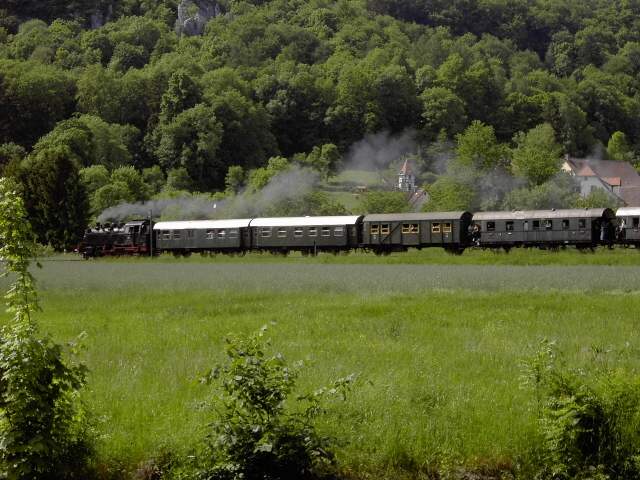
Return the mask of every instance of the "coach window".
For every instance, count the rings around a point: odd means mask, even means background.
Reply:
[[[174,230],[173,233],[173,239],[175,240],[179,240],[181,237],[181,232],[177,230]]]
[[[490,231],[495,231],[495,222],[493,221],[488,221],[486,225],[487,231],[492,232]]]
[[[410,233],[410,224],[406,223],[404,224],[402,224],[402,232],[403,234],[407,234]]]
[[[513,231],[514,229],[514,222],[512,221],[506,221],[505,226],[505,230],[508,231]]]
[[[569,230],[570,226],[570,223],[568,219],[563,219],[562,222],[562,230]]]
[[[334,228],[334,236],[339,237],[343,236],[344,234],[344,227],[342,226],[338,226]]]
[[[452,227],[451,223],[443,223],[443,233],[451,233],[452,229]]]
[[[188,239],[190,239],[194,238],[194,230],[189,229],[188,231],[187,229],[187,235],[186,235]]]
[[[434,233],[441,233],[441,227],[440,223],[436,222],[437,223],[432,223],[431,228],[431,232]]]
[[[228,233],[229,233],[229,238],[237,238],[238,236],[238,229],[230,229]]]
[[[370,233],[373,235],[378,235],[380,232],[379,225],[377,224],[372,224],[370,228]]]
[[[632,220],[632,226],[635,230],[636,229],[640,226],[640,217],[633,217]]]
[[[325,237],[329,237],[331,235],[331,231],[330,227],[322,227],[321,234],[321,236]]]
[[[389,234],[390,232],[390,225],[388,224],[381,224],[380,229],[380,233],[383,235]]]
[[[579,219],[578,224],[579,229],[583,230],[586,229],[586,219]]]
[[[301,227],[296,227],[294,230],[294,237],[302,237],[303,235],[303,228]]]
[[[309,227],[308,230],[308,235],[311,237],[316,237],[317,235],[317,227]]]
[[[218,232],[218,237],[221,238],[225,238],[227,233],[225,229],[219,229]]]
[[[263,227],[261,230],[261,237],[262,237],[266,238],[271,237],[271,228],[269,227]]]
[[[552,230],[552,220],[544,220],[544,224],[545,230]]]
[[[163,239],[166,240],[170,240],[171,238],[171,231],[167,230],[162,232],[163,234]]]
[[[208,229],[206,232],[206,239],[210,240],[214,239],[215,235],[215,231],[212,229]]]
[[[287,229],[285,228],[279,228],[277,234],[278,237],[281,238],[286,238],[287,236]]]
[[[532,228],[535,232],[535,230],[540,230],[540,221],[538,220],[534,220],[533,223]]]

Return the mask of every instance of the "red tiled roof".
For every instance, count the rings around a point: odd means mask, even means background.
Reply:
[[[621,161],[601,160],[577,159],[571,158],[568,162],[576,176],[594,176],[592,174],[602,179],[611,185],[632,186],[640,186],[640,175],[630,163]],[[620,182],[618,183],[612,183],[608,180]]]
[[[606,177],[602,178],[603,181],[612,186],[620,186],[621,184],[621,178],[619,177]]]
[[[640,186],[632,186],[630,187],[622,187],[618,195],[620,196],[627,206],[640,206]]]

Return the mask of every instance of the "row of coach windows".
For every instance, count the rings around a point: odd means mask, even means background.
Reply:
[[[546,230],[548,231],[553,229],[553,220],[532,220],[532,231],[542,231]],[[492,221],[488,221],[486,224],[486,229],[488,232],[492,232],[496,230],[496,222]],[[561,230],[570,230],[570,223],[569,219],[561,219]],[[505,231],[509,232],[514,230],[514,221],[505,221]],[[578,219],[578,228],[582,230],[586,228],[586,219]],[[529,231],[529,220],[523,220],[523,231]]]
[[[272,227],[262,227],[260,230],[260,236],[264,238],[270,238],[272,234]],[[279,238],[286,238],[288,235],[288,228],[281,227],[276,229],[276,236]],[[332,227],[327,226],[325,227],[321,227],[320,232],[320,236],[325,237],[330,237],[332,233]],[[333,236],[338,237],[344,236],[344,226],[333,227]],[[317,227],[307,227],[307,235],[310,237],[317,237],[319,232]],[[293,236],[299,238],[304,236],[304,231],[303,227],[295,227],[293,231]]]
[[[184,234],[186,239],[194,239],[196,235],[194,229],[190,229],[186,230],[162,230],[159,237],[164,240],[181,240]],[[206,230],[205,238],[208,240],[212,240],[216,238],[224,239],[225,238],[238,238],[238,229],[216,229],[218,230],[210,229]]]
[[[451,233],[452,231],[452,224],[447,222],[448,223],[440,223],[434,222],[431,226],[431,232],[434,233]]]

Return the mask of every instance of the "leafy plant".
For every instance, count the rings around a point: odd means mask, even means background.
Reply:
[[[0,258],[6,267],[3,276],[11,274],[15,279],[5,297],[8,310],[13,316],[12,322],[0,330],[0,474],[3,478],[16,479],[69,478],[82,467],[89,451],[85,428],[84,413],[78,401],[78,390],[84,385],[86,369],[82,364],[66,364],[62,347],[47,337],[39,338],[37,325],[31,314],[39,308],[33,277],[27,268],[36,251],[33,236],[22,201],[17,195],[14,184],[6,179],[0,179]]]
[[[287,400],[293,391],[299,372],[300,364],[289,367],[280,353],[269,355],[264,351],[269,342],[264,339],[265,327],[259,332],[246,338],[227,338],[226,351],[228,363],[213,370],[202,380],[207,383],[216,382],[220,388],[217,419],[211,424],[207,444],[210,460],[209,466],[202,471],[203,478],[224,479],[269,479],[314,478],[321,469],[332,464],[334,457],[330,449],[330,439],[319,434],[314,425],[314,420],[322,411],[321,400],[325,395],[339,394],[345,399],[354,376],[338,379],[331,388],[325,388],[297,397],[297,408],[287,408]]]
[[[528,382],[544,395],[544,401],[539,411],[539,424],[542,441],[542,448],[538,478],[567,479],[590,479],[597,480],[638,478],[640,473],[640,383],[618,372],[606,369],[598,372],[590,382],[583,371],[573,371],[558,365],[556,348],[551,342],[543,341],[540,350],[527,365]]]

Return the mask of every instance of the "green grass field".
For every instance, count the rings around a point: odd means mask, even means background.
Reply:
[[[640,366],[638,315],[640,308],[640,272],[637,251],[618,250],[589,255],[569,251],[556,253],[538,252],[540,265],[529,265],[534,252],[503,254],[476,252],[458,258],[432,251],[386,257],[362,256],[278,257],[252,255],[244,258],[136,259],[97,261],[45,261],[37,274],[43,312],[37,315],[43,330],[62,343],[86,331],[86,350],[81,356],[91,370],[85,398],[95,416],[100,459],[108,463],[114,459],[132,465],[168,449],[185,455],[203,436],[210,413],[198,407],[211,393],[197,382],[198,376],[222,359],[223,338],[229,333],[251,332],[269,323],[274,349],[283,352],[289,361],[305,360],[300,390],[320,387],[338,377],[356,373],[359,378],[349,400],[330,403],[319,428],[337,438],[339,464],[347,471],[373,474],[372,478],[394,478],[406,471],[415,473],[446,462],[472,465],[516,462],[530,447],[535,424],[534,394],[521,386],[521,361],[531,355],[542,337],[556,341],[570,364],[589,365],[595,347],[610,350],[610,362],[635,373]],[[573,265],[579,259],[604,265]],[[500,264],[507,257],[516,265]]]

